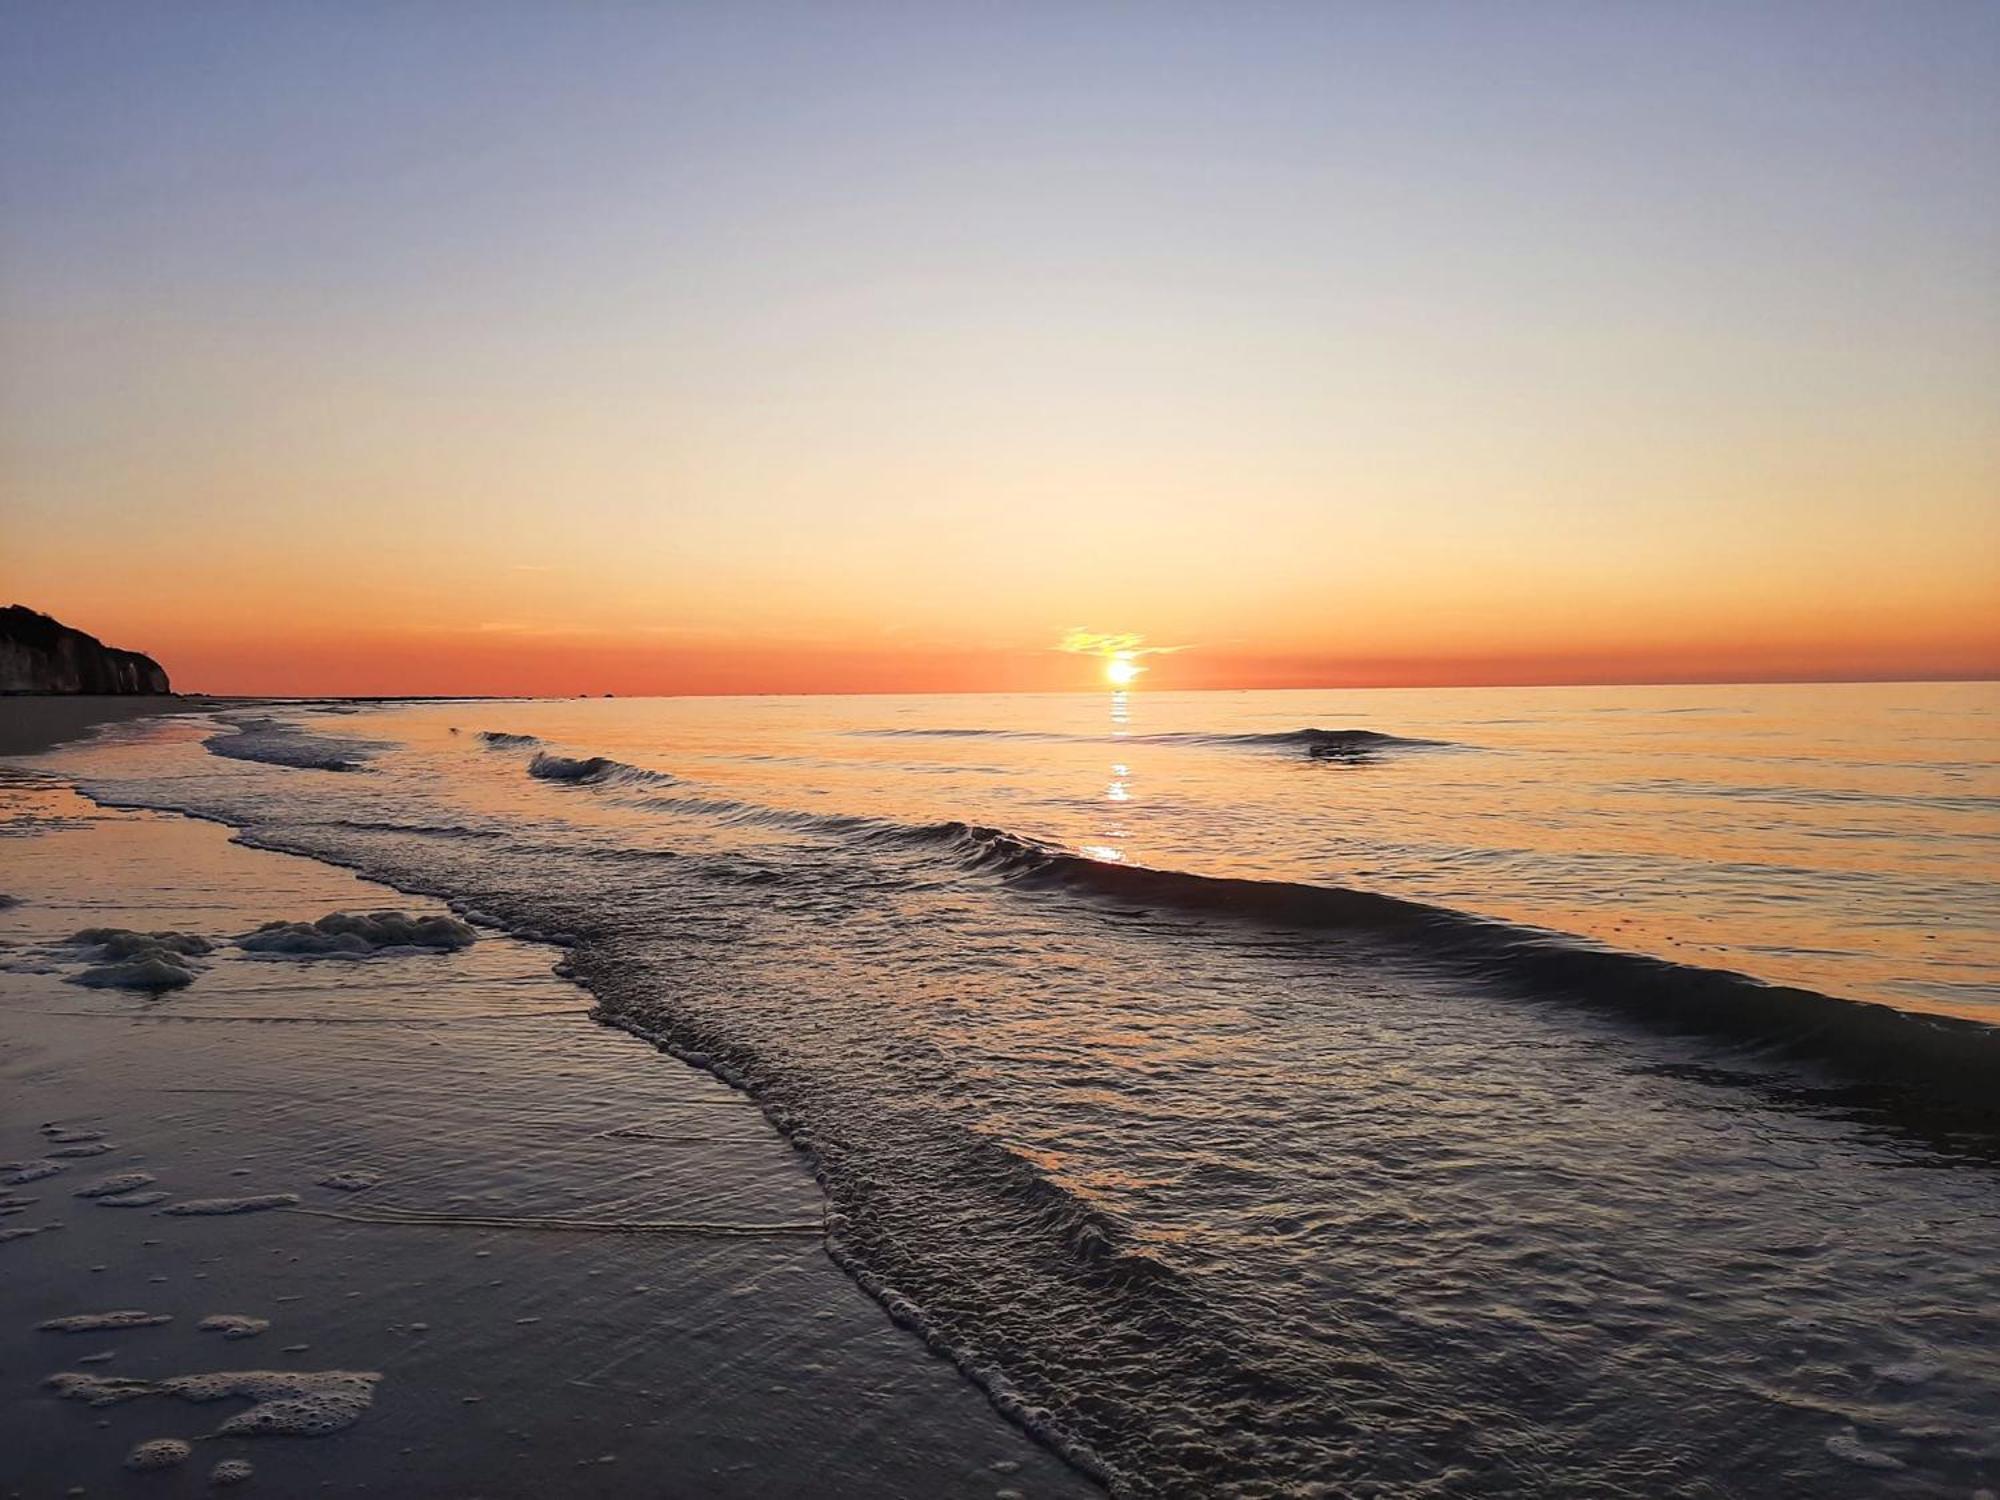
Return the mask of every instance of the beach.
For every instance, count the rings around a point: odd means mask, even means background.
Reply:
[[[544,1500],[2000,1500],[2000,13],[2000,3],[1506,4],[338,4],[23,0],[0,26],[0,1498],[249,1494]]]
[[[98,725],[179,712],[196,712],[216,704],[218,700],[174,695],[88,695],[26,694],[0,696],[0,758],[31,755],[90,733]]]
[[[258,957],[218,946],[188,988],[166,996],[67,983],[91,965],[62,939],[93,926],[225,935],[336,911],[445,910],[322,864],[238,846],[211,822],[98,808],[51,778],[15,771],[5,781],[0,967],[0,1159],[61,1168],[8,1187],[0,1232],[39,1231],[0,1243],[0,1495],[203,1494],[218,1462],[253,1464],[252,1493],[479,1495],[1080,1495],[1093,1490],[886,1316],[825,1254],[823,1196],[797,1155],[742,1094],[592,1019],[589,995],[553,972],[564,951],[483,929],[469,948],[344,958]],[[250,1399],[200,1405],[159,1391],[99,1407],[41,1384],[64,1372],[146,1382],[241,1371],[380,1376],[353,1424],[324,1436],[214,1436]],[[134,1446],[159,1438],[190,1441],[192,1457],[160,1474],[125,1469]],[[45,1321],[117,1311],[172,1320],[94,1334],[44,1331]],[[122,1173],[161,1201],[120,1207],[79,1193]],[[177,1216],[175,1204],[267,1196],[286,1201],[265,1211]],[[245,1337],[200,1328],[218,1314],[269,1325]],[[97,707],[62,704],[63,729]]]
[[[1409,693],[240,703],[101,727],[7,773],[0,990],[10,1202],[5,1367],[22,1372],[0,1422],[31,1494],[72,1485],[201,1486],[217,1461],[250,1461],[271,1484],[353,1493],[1231,1496],[1972,1496],[1995,1483],[1994,940],[1991,887],[1993,689],[1976,685]],[[261,1391],[338,1420],[324,1436],[243,1435]],[[165,1478],[120,1467],[151,1440],[194,1445]],[[65,1334],[39,1325],[114,1311],[146,1326]]]

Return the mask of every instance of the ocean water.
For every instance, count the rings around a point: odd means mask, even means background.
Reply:
[[[747,1089],[812,1162],[830,1198],[829,1251],[899,1319],[1075,1464],[1124,1495],[1971,1495],[2000,1484],[2000,768],[2000,687],[1966,685],[290,705],[121,729],[55,758],[95,798],[219,819],[248,841],[349,865],[522,935],[558,941],[604,1017]]]

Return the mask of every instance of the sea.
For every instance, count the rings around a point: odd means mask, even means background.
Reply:
[[[549,948],[610,1024],[651,1040],[650,1066],[703,1068],[752,1095],[824,1186],[828,1253],[896,1320],[1083,1473],[1128,1496],[1979,1496],[2000,1486],[2000,684],[1876,685],[265,703],[115,727],[50,759],[92,799],[224,822],[243,842],[347,866]]]

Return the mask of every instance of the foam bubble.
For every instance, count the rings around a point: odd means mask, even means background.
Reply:
[[[212,1485],[225,1486],[246,1482],[253,1477],[253,1467],[248,1461],[239,1459],[230,1459],[219,1462],[212,1470],[209,1477]]]
[[[190,984],[197,970],[191,959],[211,953],[213,946],[205,937],[173,930],[144,932],[123,928],[100,927],[80,930],[64,941],[64,946],[85,948],[98,965],[75,977],[72,982],[98,988],[168,989]]]
[[[165,1201],[171,1195],[164,1191],[154,1190],[114,1194],[100,1197],[95,1200],[97,1206],[115,1208],[145,1208]]]
[[[151,1185],[158,1180],[152,1175],[138,1170],[112,1174],[89,1181],[73,1190],[73,1196],[81,1198],[103,1198],[126,1194]]]
[[[189,1443],[179,1439],[163,1438],[140,1443],[131,1450],[124,1462],[127,1469],[137,1471],[149,1471],[173,1467],[185,1462],[192,1456],[192,1449]]]
[[[212,1314],[201,1319],[196,1326],[199,1331],[221,1333],[226,1340],[237,1340],[255,1337],[270,1328],[269,1320],[241,1314]]]
[[[449,951],[472,946],[477,936],[469,925],[444,915],[415,916],[390,909],[362,915],[336,912],[310,922],[270,922],[236,939],[238,946],[252,953],[292,956],[362,957],[388,949],[413,948]]]
[[[64,1146],[53,1149],[48,1153],[50,1158],[71,1159],[91,1158],[108,1153],[113,1148],[108,1144],[101,1142],[88,1142],[74,1145]]]
[[[94,1142],[103,1140],[105,1133],[101,1131],[85,1129],[81,1130],[52,1125],[44,1125],[41,1133],[54,1144],[66,1144]]]
[[[345,1429],[359,1420],[371,1404],[380,1373],[339,1371],[307,1372],[247,1371],[174,1377],[157,1383],[162,1392],[200,1403],[237,1396],[258,1403],[219,1424],[215,1436],[250,1435],[321,1436]]]
[[[80,930],[64,941],[66,945],[94,948],[93,957],[105,960],[132,958],[159,949],[186,957],[204,956],[212,951],[214,945],[206,938],[176,930],[144,931],[123,928],[99,927]]]
[[[111,1312],[70,1315],[47,1320],[37,1325],[38,1330],[63,1333],[81,1333],[138,1328],[162,1325],[172,1321],[172,1315],[151,1313],[141,1310],[120,1310]]]
[[[184,962],[167,955],[156,955],[121,963],[92,967],[73,977],[71,982],[86,987],[158,991],[183,987],[193,982],[194,973]]]
[[[0,1163],[0,1185],[14,1186],[46,1178],[66,1170],[63,1163],[45,1159]]]
[[[1904,1468],[1902,1461],[1887,1453],[1867,1446],[1861,1441],[1855,1428],[1850,1426],[1825,1440],[1825,1450],[1833,1456],[1861,1467],[1884,1471]]]
[[[42,1385],[61,1399],[80,1401],[95,1407],[107,1406],[139,1398],[154,1393],[153,1382],[128,1377],[102,1376],[78,1372],[64,1372],[48,1376]],[[107,1359],[109,1355],[92,1355],[89,1359]]]
[[[218,1216],[262,1211],[293,1206],[300,1202],[298,1195],[290,1193],[269,1193],[236,1197],[188,1200],[163,1209],[162,1213],[173,1216]]]

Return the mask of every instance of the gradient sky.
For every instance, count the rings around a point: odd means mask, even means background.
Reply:
[[[1931,4],[871,4],[3,3],[0,30],[0,593],[162,658],[181,686],[214,691],[744,691],[1088,686],[1100,664],[1051,648],[1079,627],[1188,648],[1144,659],[1156,686],[2000,675],[2000,3]]]

